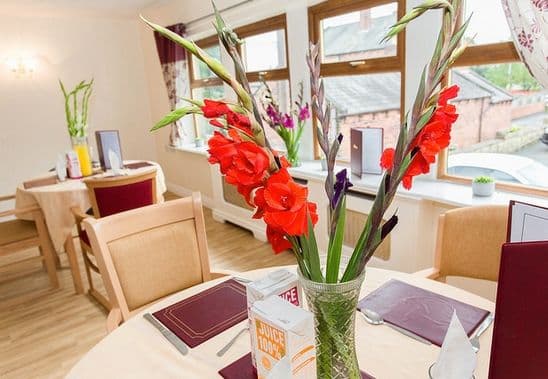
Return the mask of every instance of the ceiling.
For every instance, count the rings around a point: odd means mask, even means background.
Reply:
[[[0,0],[0,11],[9,12],[23,12],[27,13],[60,11],[65,12],[86,12],[99,13],[107,12],[119,15],[134,13],[145,7],[160,5],[168,0]]]

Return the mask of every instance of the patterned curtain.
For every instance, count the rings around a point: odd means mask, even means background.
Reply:
[[[186,53],[184,49],[172,41],[164,37],[157,32],[154,32],[155,41],[162,69],[164,79],[172,111],[180,106],[181,98],[186,97],[186,93],[188,88],[188,75],[187,68]],[[185,133],[180,120],[171,125],[170,144],[176,147],[183,138]],[[166,27],[170,30],[184,37],[186,28],[184,24],[180,23]]]
[[[523,61],[531,73],[542,86],[548,89],[548,0],[501,0],[514,41],[514,43]]]

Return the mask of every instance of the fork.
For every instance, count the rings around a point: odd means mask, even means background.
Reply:
[[[475,333],[473,337],[470,339],[473,349],[476,354],[480,349],[480,345],[479,338],[489,327],[493,321],[495,316],[491,313],[478,328]]]

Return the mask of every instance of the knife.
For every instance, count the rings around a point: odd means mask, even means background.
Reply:
[[[188,346],[178,337],[171,331],[162,324],[150,313],[147,313],[142,316],[152,324],[155,328],[159,330],[162,334],[182,355],[188,354]]]

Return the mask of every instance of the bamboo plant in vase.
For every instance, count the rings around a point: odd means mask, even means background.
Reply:
[[[351,185],[345,169],[335,174],[335,160],[342,141],[342,134],[330,141],[330,106],[325,99],[324,87],[320,75],[320,60],[319,47],[311,44],[307,58],[309,68],[312,94],[312,109],[318,121],[316,139],[327,160],[327,174],[325,188],[329,206],[329,240],[326,254],[321,258],[315,236],[314,226],[318,219],[316,204],[308,201],[308,189],[294,181],[288,171],[289,161],[272,150],[266,137],[257,101],[253,98],[238,49],[239,38],[225,23],[216,10],[215,26],[220,40],[234,62],[236,74],[233,78],[220,62],[208,55],[194,43],[160,26],[145,20],[148,25],[161,34],[179,44],[209,67],[216,75],[233,88],[237,96],[237,102],[213,100],[188,100],[188,106],[172,111],[151,129],[156,130],[190,114],[201,114],[219,129],[208,142],[209,162],[218,165],[227,182],[237,187],[238,191],[255,210],[253,217],[265,221],[267,237],[275,253],[290,249],[294,253],[309,308],[315,315],[318,378],[360,378],[360,373],[354,345],[354,324],[357,303],[367,264],[378,246],[397,224],[398,218],[394,213],[385,223],[383,218],[401,182],[406,189],[411,188],[413,177],[428,172],[438,153],[449,144],[451,127],[457,118],[456,108],[447,102],[458,95],[458,87],[443,88],[443,81],[450,66],[465,48],[459,43],[468,22],[459,27],[457,19],[461,6],[460,0],[429,0],[413,9],[392,27],[385,38],[392,38],[405,28],[408,23],[431,9],[443,9],[443,22],[430,63],[424,68],[412,110],[407,114],[401,127],[396,147],[384,150],[380,164],[385,170],[372,207],[352,255],[347,259],[342,255],[346,205],[346,192]]]
[[[65,113],[68,131],[71,138],[72,148],[77,154],[83,176],[89,176],[93,172],[87,137],[88,119],[88,106],[90,97],[92,93],[93,79],[89,82],[81,81],[72,91],[68,92],[60,79],[59,81],[60,87],[64,97],[65,105]]]

